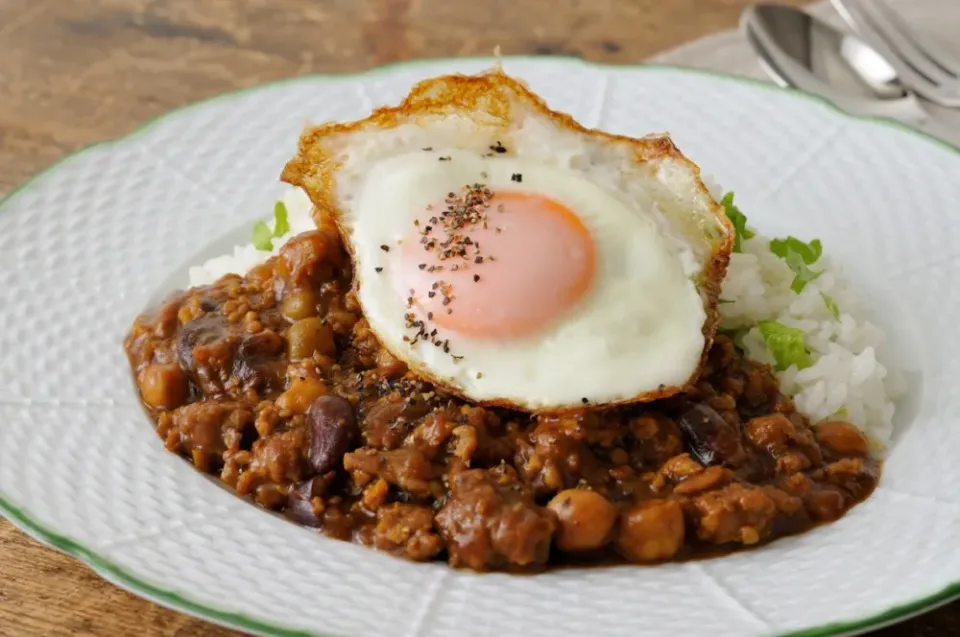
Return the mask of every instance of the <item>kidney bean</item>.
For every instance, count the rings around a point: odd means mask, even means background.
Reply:
[[[691,453],[704,465],[717,465],[721,464],[736,467],[743,463],[746,457],[740,438],[740,432],[713,409],[702,403],[693,405],[682,414],[679,420],[679,425],[690,447]]]
[[[334,395],[326,395],[315,399],[306,412],[306,422],[310,429],[310,438],[309,461],[318,474],[341,468],[343,456],[359,443],[360,433],[351,404],[341,397]]]
[[[317,527],[321,526],[321,520],[314,510],[312,500],[313,498],[324,494],[328,481],[333,478],[331,473],[326,476],[318,476],[298,483],[289,491],[285,513],[291,520],[307,526]]]

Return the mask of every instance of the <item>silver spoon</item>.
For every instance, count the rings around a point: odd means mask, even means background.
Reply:
[[[761,64],[770,76],[780,85],[819,95],[851,114],[894,119],[960,148],[960,132],[932,119],[920,100],[900,82],[896,72],[876,51],[855,36],[841,31],[801,10],[781,5],[759,4],[747,8],[741,16],[741,27],[748,41],[760,58]]]

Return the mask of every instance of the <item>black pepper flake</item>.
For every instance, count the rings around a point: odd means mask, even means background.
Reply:
[[[433,318],[433,314],[432,312],[428,312],[427,317],[428,319],[432,320]]]
[[[388,245],[382,244],[379,248],[385,252],[389,252],[390,249]]]
[[[478,282],[480,279],[480,275],[476,274],[473,276],[473,280],[474,282]]]
[[[483,376],[481,372],[477,372],[476,377],[477,379],[481,379],[482,377]]]
[[[456,362],[463,360],[464,356],[452,355],[453,360]]]
[[[658,391],[664,391],[666,387],[665,386],[664,384],[660,384],[658,387]]]
[[[475,264],[479,264],[483,263],[483,259],[484,260],[482,256],[477,256],[474,260]]]
[[[418,269],[420,270],[424,270],[426,268],[426,264],[424,263],[422,263],[418,265]]]
[[[584,397],[580,399],[583,404],[587,404],[589,402],[587,398],[586,397]]]
[[[507,153],[507,149],[502,145],[500,141],[497,141],[495,145],[490,146],[490,150],[491,150],[499,154]]]
[[[425,147],[421,150],[426,151],[432,151],[433,149],[433,147]]]
[[[452,314],[453,310],[449,308],[447,310],[447,315]]]
[[[452,158],[449,156],[442,156],[438,158],[440,162],[441,161],[451,161]]]
[[[433,298],[436,296],[436,292],[432,291],[428,292],[428,298]]]
[[[383,271],[383,267],[378,267],[380,266],[374,268],[377,273],[381,273]]]
[[[516,183],[521,183],[522,181],[522,174],[520,173],[515,173],[511,175],[511,181],[518,182]]]

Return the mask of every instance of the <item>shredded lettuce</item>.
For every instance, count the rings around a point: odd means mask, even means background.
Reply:
[[[811,265],[819,259],[822,254],[822,245],[819,239],[814,239],[808,243],[789,235],[786,239],[775,239],[770,241],[770,251],[779,256],[785,259],[790,251],[797,253],[802,259],[805,264]]]
[[[782,257],[795,275],[791,288],[795,293],[799,294],[809,282],[816,280],[824,272],[811,270],[809,266],[816,262],[822,254],[822,246],[819,239],[815,239],[808,243],[791,236],[784,239],[774,239],[770,241],[769,246],[770,251],[777,256]]]
[[[287,209],[283,201],[277,201],[274,210],[275,223],[273,233],[273,237],[280,237],[289,232],[290,228]]]
[[[803,330],[784,325],[775,321],[760,321],[758,327],[768,349],[773,356],[776,362],[775,366],[778,371],[782,371],[793,365],[800,369],[804,369],[812,364],[809,352],[806,347]]]
[[[263,221],[257,221],[253,228],[252,237],[252,243],[258,250],[265,251],[271,251],[273,247],[272,242],[272,232],[267,223]]]
[[[826,307],[831,314],[835,319],[839,319],[839,309],[835,301],[829,296],[822,292],[819,292],[822,298]]]
[[[742,252],[742,241],[755,237],[755,232],[747,227],[747,218],[734,203],[734,192],[729,192],[722,198],[721,203],[727,216],[734,228],[735,232],[733,251],[737,253]]]
[[[282,201],[277,201],[274,210],[274,226],[272,231],[267,223],[263,221],[259,221],[254,225],[252,233],[252,243],[258,250],[265,251],[271,251],[273,247],[272,239],[282,236],[290,231],[288,210]]]

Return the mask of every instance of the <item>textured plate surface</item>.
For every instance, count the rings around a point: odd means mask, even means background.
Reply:
[[[683,151],[737,195],[751,222],[768,235],[817,236],[873,300],[901,361],[912,373],[912,394],[878,492],[838,523],[749,552],[696,563],[564,571],[524,577],[451,571],[443,565],[415,565],[349,544],[327,540],[248,505],[162,448],[134,395],[121,344],[127,326],[173,270],[230,230],[268,213],[280,186],[276,180],[304,122],[363,117],[374,105],[396,102],[417,79],[453,71],[478,71],[490,63],[482,60],[420,62],[355,76],[301,78],[229,95],[169,114],[123,140],[86,149],[42,174],[0,203],[0,510],[34,535],[85,560],[110,579],[158,602],[257,633],[345,636],[564,635],[729,635],[836,634],[882,623],[948,598],[960,580],[960,463],[957,324],[960,302],[955,284],[960,258],[960,152],[889,124],[852,119],[810,98],[742,80],[656,67],[602,67],[569,60],[507,59],[505,70],[526,80],[549,103],[589,125],[631,135],[668,130]]]

